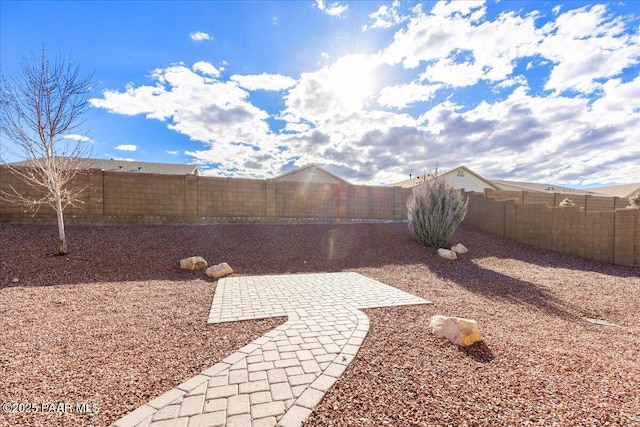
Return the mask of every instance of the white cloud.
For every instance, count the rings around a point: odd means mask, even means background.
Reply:
[[[511,78],[506,79],[498,83],[495,87],[495,88],[502,89],[512,87],[517,85],[522,86],[526,86],[527,84],[527,80],[525,76],[521,75],[518,75]]]
[[[166,153],[172,155],[176,156],[179,155],[179,151],[175,150],[167,150]]]
[[[558,96],[537,97],[529,95],[526,88],[520,87],[504,100],[492,104],[483,102],[475,108],[464,112],[459,112],[461,106],[447,102],[438,105],[420,117],[425,123],[425,131],[431,134],[431,148],[442,147],[440,154],[441,164],[451,167],[464,160],[467,166],[488,178],[546,182],[559,182],[571,185],[586,184],[585,176],[599,174],[601,182],[614,182],[633,166],[640,157],[640,149],[634,136],[640,131],[640,113],[631,113],[628,107],[625,112],[626,119],[622,120],[622,115],[602,110],[590,111],[587,99]],[[611,85],[612,101],[630,100],[639,90],[637,81],[626,85]]]
[[[456,87],[472,86],[481,80],[497,82],[507,78],[512,74],[518,58],[535,55],[542,34],[535,26],[535,14],[522,17],[512,12],[503,13],[492,21],[486,20],[483,2],[438,2],[428,14],[419,10],[411,19],[405,30],[397,32],[392,43],[381,53],[386,63],[393,65],[402,63],[405,68],[414,69],[423,64],[427,64],[420,77],[422,81],[439,82]],[[482,18],[484,22],[477,22]]]
[[[380,91],[380,95],[377,101],[380,105],[385,107],[400,108],[400,109],[419,101],[427,101],[433,98],[437,90],[441,88],[441,85],[422,85],[416,82],[412,82],[408,84],[397,85],[385,87]]]
[[[302,74],[295,86],[291,89],[285,97],[286,107],[285,112],[296,118],[303,118],[313,123],[322,122],[337,115],[344,114],[359,110],[368,104],[374,94],[375,78],[375,70],[380,64],[378,57],[359,54],[344,56],[333,64],[326,66],[315,72]]]
[[[365,31],[372,29],[386,29],[400,24],[409,18],[406,16],[401,16],[398,12],[398,8],[400,5],[400,0],[394,0],[391,6],[383,5],[375,12],[371,13],[369,17],[371,21],[370,24],[364,25],[362,29]]]
[[[606,5],[596,5],[568,11],[558,16],[556,20],[544,26],[545,37],[539,48],[540,54],[549,59],[555,64],[547,82],[545,88],[558,91],[571,90],[587,93],[593,92],[602,86],[598,79],[614,77],[618,75],[626,68],[640,63],[640,39],[636,33],[635,37],[630,37],[626,34],[624,22],[621,17],[612,17],[608,14]]]
[[[280,91],[291,87],[295,85],[296,81],[295,79],[277,74],[271,74],[263,73],[260,75],[232,75],[229,80],[237,82],[239,86],[251,91],[258,90]]]
[[[137,145],[129,144],[122,144],[115,147],[116,150],[127,151],[137,151]]]
[[[185,152],[198,158],[219,164],[221,168],[228,171],[233,170],[240,175],[249,176],[257,172],[242,164],[259,155],[267,154],[276,157],[278,152],[275,143],[275,137],[266,122],[268,114],[248,101],[249,93],[242,89],[234,82],[222,82],[212,78],[199,75],[182,64],[176,64],[163,69],[155,69],[151,75],[155,84],[138,86],[128,85],[123,92],[115,90],[104,90],[103,97],[89,100],[93,107],[105,109],[112,113],[131,115],[145,114],[148,119],[154,119],[166,122],[167,128],[188,136],[191,140],[203,142],[210,149]]]
[[[214,38],[205,32],[199,31],[195,31],[197,32],[190,33],[190,38],[195,41],[200,41],[211,40]]]
[[[220,75],[220,71],[211,64],[207,62],[203,61],[199,61],[194,64],[192,68],[193,70],[202,74],[218,78]]]
[[[324,52],[321,53],[321,58],[326,60],[327,59],[331,58],[330,57],[328,53]]]
[[[639,29],[626,29],[626,19],[610,17],[605,5],[555,12],[541,28],[539,13],[503,12],[497,16],[489,15],[483,2],[437,2],[429,12],[416,6],[407,21],[394,24],[394,3],[372,15],[368,29],[401,24],[393,39],[376,54],[349,54],[301,74],[297,80],[278,74],[220,76],[226,62],[219,68],[201,60],[190,69],[181,63],[152,71],[150,84],[128,86],[122,90],[105,90],[100,98],[91,100],[92,106],[125,115],[143,114],[201,143],[203,148],[185,152],[199,163],[220,165],[206,173],[231,176],[272,177],[282,172],[282,167],[314,162],[325,166],[355,183],[391,183],[433,168],[437,161],[442,169],[465,164],[488,178],[581,184],[597,179],[602,183],[636,179],[640,147],[636,141],[640,130],[640,77],[622,78],[620,72],[638,62]],[[251,103],[253,90],[271,90],[283,107],[269,114]],[[271,119],[283,123],[275,133],[269,126]],[[317,7],[326,12],[330,6],[318,1]],[[482,92],[490,94],[484,102],[476,97]],[[577,96],[570,91],[580,91],[590,96]],[[457,93],[457,87],[471,88]]]
[[[446,1],[439,1],[434,4],[431,13],[434,15],[444,17],[469,17],[483,7],[485,3],[485,0],[469,0],[465,1],[450,0]],[[477,19],[477,15],[473,15],[473,19]]]
[[[68,139],[73,140],[80,142],[93,142],[93,140],[89,137],[85,135],[69,134],[64,136],[64,139]]]
[[[328,4],[323,0],[316,0],[315,4],[318,9],[326,13],[331,16],[340,17],[347,11],[349,6],[338,3],[340,2],[335,2]]]

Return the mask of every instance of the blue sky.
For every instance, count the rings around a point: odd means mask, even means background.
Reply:
[[[3,74],[12,76],[19,71],[20,60],[44,46],[51,56],[68,53],[87,72],[95,71],[96,84],[84,126],[93,157],[196,164],[207,175],[268,178],[311,163],[318,164],[354,183],[388,184],[434,170],[464,165],[488,178],[540,182],[582,187],[640,182],[640,2],[562,2],[492,1],[464,2],[368,1],[364,2],[324,1],[249,2],[185,1],[0,1],[0,59]]]

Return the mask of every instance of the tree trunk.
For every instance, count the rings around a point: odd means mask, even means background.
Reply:
[[[59,237],[60,249],[59,254],[63,255],[68,253],[67,241],[66,240],[64,222],[63,212],[61,200],[58,195],[56,198],[56,207],[57,221]]]

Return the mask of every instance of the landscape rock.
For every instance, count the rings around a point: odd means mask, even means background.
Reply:
[[[197,256],[187,258],[180,260],[180,266],[182,269],[193,270],[199,270],[207,268],[208,263],[203,257]]]
[[[468,250],[465,246],[460,243],[457,244],[451,247],[451,251],[458,253],[467,253],[468,251]]]
[[[430,331],[437,336],[446,338],[453,344],[464,347],[471,345],[482,340],[478,325],[475,320],[455,317],[449,317],[441,315],[436,315],[431,317],[429,325]]]
[[[438,255],[446,259],[454,260],[458,258],[457,257],[456,253],[450,250],[442,248],[441,248],[437,250],[438,254]]]
[[[221,263],[207,268],[206,273],[207,276],[212,278],[217,279],[233,274],[232,268],[226,263]]]

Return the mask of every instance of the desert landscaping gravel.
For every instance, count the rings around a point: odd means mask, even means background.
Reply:
[[[640,269],[603,264],[529,247],[462,225],[450,243],[461,242],[471,250],[452,262],[412,240],[405,224],[306,225],[126,226],[67,226],[70,255],[53,256],[57,241],[55,226],[0,225],[0,403],[34,403],[40,413],[0,413],[0,426],[105,426],[217,362],[286,320],[282,318],[211,325],[205,324],[216,283],[200,272],[180,270],[179,259],[200,254],[212,264],[227,261],[238,275],[354,271],[434,302],[430,305],[367,309],[371,329],[355,360],[310,416],[305,426],[640,426]],[[477,319],[484,341],[463,350],[430,334],[426,325],[434,313]],[[96,405],[97,413],[89,415],[50,405],[63,403]],[[616,326],[594,324],[585,319],[602,319]]]

